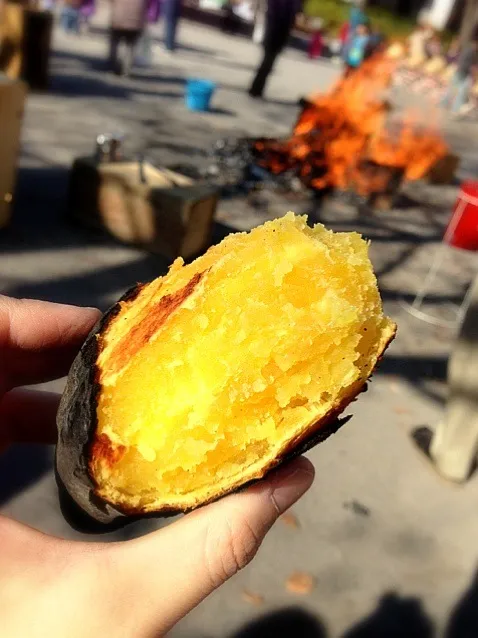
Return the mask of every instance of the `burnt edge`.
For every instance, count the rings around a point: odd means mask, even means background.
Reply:
[[[88,533],[98,533],[110,531],[122,526],[115,523],[116,519],[122,516],[115,508],[95,495],[95,483],[89,474],[88,463],[90,448],[93,442],[97,424],[96,411],[96,403],[100,388],[97,360],[101,349],[101,340],[97,337],[104,332],[121,310],[121,303],[133,301],[139,294],[146,284],[139,283],[130,289],[106,311],[92,329],[80,350],[69,371],[66,387],[60,402],[57,417],[58,439],[55,454],[55,476],[59,492],[60,506],[64,517],[74,529]]]
[[[144,344],[148,342],[151,337],[156,334],[175,312],[193,293],[207,271],[196,273],[185,285],[174,292],[163,295],[158,301],[150,300],[145,311],[129,329],[127,334],[123,335],[113,347],[108,359],[108,367],[112,373],[120,372],[128,361],[140,351]]]

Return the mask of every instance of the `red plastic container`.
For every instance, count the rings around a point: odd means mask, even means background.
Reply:
[[[444,236],[444,240],[451,245],[455,247],[473,251],[478,251],[478,181],[467,181],[462,184],[453,213]]]

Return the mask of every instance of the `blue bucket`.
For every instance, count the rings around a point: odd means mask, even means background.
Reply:
[[[185,98],[187,109],[194,111],[205,111],[209,110],[211,100],[217,85],[213,82],[207,80],[197,79],[189,79],[186,84],[186,91]]]

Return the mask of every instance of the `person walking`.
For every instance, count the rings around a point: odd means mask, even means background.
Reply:
[[[369,45],[371,35],[370,32],[370,27],[366,24],[359,24],[355,29],[353,34],[349,41],[346,51],[345,63],[346,75],[360,67],[366,56],[367,49]]]
[[[165,32],[164,37],[166,50],[173,53],[176,49],[176,44],[177,28],[182,10],[182,0],[163,0],[162,9],[165,22]]]
[[[89,31],[90,26],[90,22],[95,13],[96,9],[96,0],[82,0],[79,10],[80,32],[84,33]]]
[[[65,0],[65,1],[60,14],[60,25],[64,32],[69,33],[79,34],[80,30],[80,14],[81,0]]]
[[[144,29],[146,23],[148,0],[112,0],[109,64],[112,70],[116,73],[126,76],[130,74],[133,65],[136,45]],[[120,44],[124,44],[126,50],[121,61],[117,58]]]
[[[441,104],[446,108],[451,106],[451,111],[452,115],[460,115],[467,102],[474,80],[478,74],[478,40],[474,39],[462,52],[459,56],[456,71],[452,78],[448,89]]]
[[[302,0],[267,0],[267,5],[265,31],[263,43],[264,52],[262,61],[257,71],[249,90],[249,95],[254,98],[262,98],[267,80],[274,66],[277,57],[285,46],[295,22],[296,16],[302,8]]]
[[[362,60],[356,58],[363,58],[366,50],[361,51],[364,40],[366,48],[368,40],[365,42],[365,32],[370,34],[368,17],[363,9],[364,2],[361,0],[354,0],[351,5],[347,27],[344,31],[344,37],[341,52],[341,54],[345,67],[346,74],[360,65]],[[352,46],[355,46],[355,51],[351,53]]]

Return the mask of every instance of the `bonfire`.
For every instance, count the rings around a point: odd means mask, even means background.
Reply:
[[[404,116],[398,125],[390,126],[389,115],[391,107],[386,99],[396,62],[382,55],[377,55],[364,63],[360,69],[342,78],[328,94],[314,95],[303,101],[303,109],[291,136],[284,140],[258,139],[254,145],[257,163],[276,175],[293,169],[306,186],[318,190],[331,188],[344,190],[352,188],[356,192],[363,195],[385,191],[391,181],[414,180],[422,179],[440,159],[448,154],[448,147],[440,135],[429,126],[425,127],[409,116]]]

